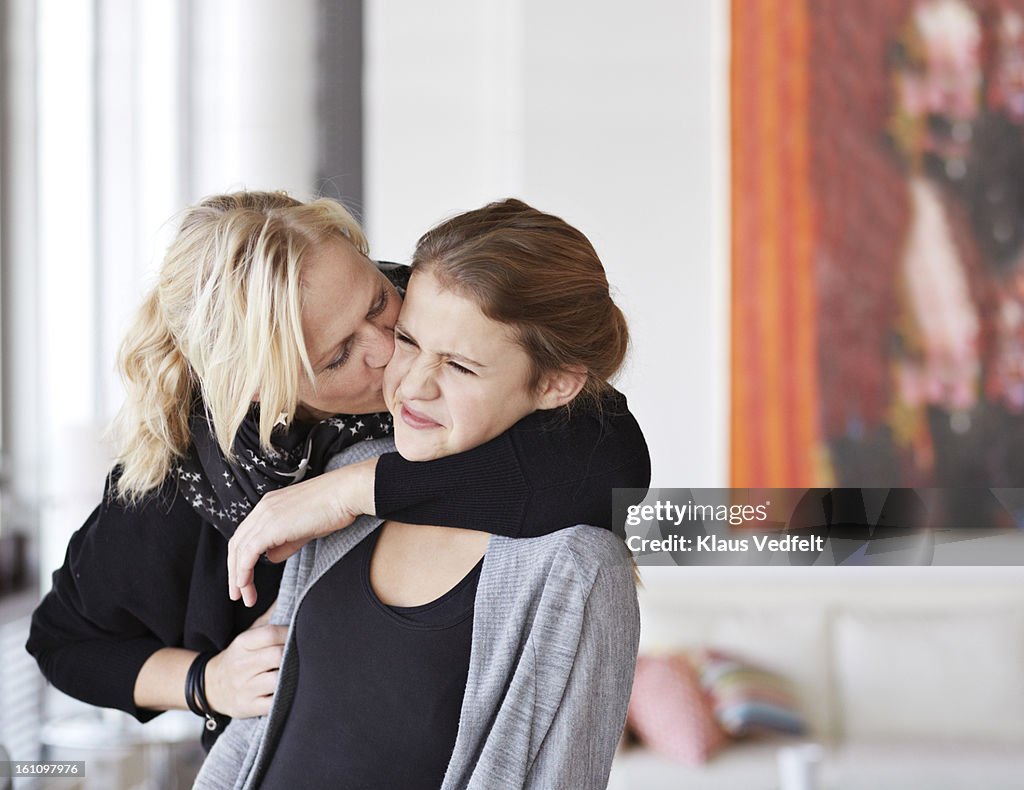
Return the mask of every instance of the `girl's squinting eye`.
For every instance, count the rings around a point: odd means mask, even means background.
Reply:
[[[412,347],[417,347],[415,341],[411,338],[401,332],[396,330],[395,335],[396,341],[403,344]]]
[[[453,369],[462,374],[471,375],[476,375],[475,372],[453,361],[449,360],[448,365]]]

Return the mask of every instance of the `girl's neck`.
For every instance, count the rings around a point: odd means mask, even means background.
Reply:
[[[437,526],[427,526],[388,521],[383,524],[371,559],[370,580],[376,594],[383,603],[396,606],[417,606],[436,600],[453,587],[467,575],[486,553],[490,535],[479,531]]]

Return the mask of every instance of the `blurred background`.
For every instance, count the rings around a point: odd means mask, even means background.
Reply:
[[[446,216],[511,195],[564,217],[592,239],[632,328],[633,352],[619,384],[649,438],[655,486],[1022,486],[1024,435],[1024,135],[1024,2],[973,0],[635,0],[626,6],[606,0],[212,0],[0,0],[2,63],[0,162],[2,501],[0,518],[0,741],[18,761],[44,756],[87,760],[90,787],[185,787],[198,759],[196,718],[166,714],[142,728],[111,712],[100,714],[47,689],[24,645],[29,613],[63,559],[66,542],[97,503],[111,458],[100,437],[122,398],[114,366],[117,344],[175,226],[175,213],[207,194],[246,187],[341,198],[364,223],[374,257],[407,263],[419,234]],[[812,739],[827,747],[821,767],[829,787],[1018,787],[1024,741],[1024,572],[1008,568],[645,568],[643,656],[630,728],[640,745],[623,746],[612,780],[621,788],[778,786],[780,750]],[[717,681],[749,664],[764,673],[738,702]]]

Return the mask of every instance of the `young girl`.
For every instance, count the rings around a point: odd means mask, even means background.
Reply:
[[[622,542],[608,531],[580,525],[545,537],[517,541],[466,529],[427,527],[363,517],[348,529],[306,545],[287,565],[273,621],[290,624],[277,691],[268,717],[233,723],[211,753],[196,782],[199,788],[399,787],[404,788],[603,788],[625,716],[640,631],[631,561]],[[407,461],[431,461],[486,444],[534,411],[562,411],[566,420],[598,408],[626,352],[628,333],[623,316],[611,299],[602,265],[586,237],[560,219],[511,199],[460,215],[427,233],[418,243],[407,297],[395,328],[396,351],[384,374],[384,398],[395,422],[395,445]],[[343,453],[338,463],[350,463],[387,448],[370,441]]]

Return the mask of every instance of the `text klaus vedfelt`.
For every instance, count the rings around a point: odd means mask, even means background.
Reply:
[[[767,535],[755,536],[751,538],[726,538],[714,535],[691,537],[676,535],[658,539],[644,538],[634,535],[626,539],[627,546],[633,553],[691,551],[716,552],[746,552],[753,546],[757,551],[786,552],[794,551],[819,552],[824,549],[824,536],[799,537],[791,534],[780,538]]]
[[[784,552],[798,551],[819,552],[824,549],[824,536],[803,537],[791,534],[780,537],[769,535],[755,535],[749,538],[722,537],[717,535],[688,536],[674,535],[658,538],[646,538],[636,535],[626,538],[627,546],[633,553],[694,551],[705,552],[746,552],[753,546],[757,551]],[[726,521],[734,525],[752,521],[763,521],[767,519],[767,502],[763,505],[696,505],[691,501],[682,506],[660,501],[653,505],[632,505],[627,510],[627,526],[638,526],[645,520],[672,521],[677,526],[685,519],[703,519],[715,521]]]

